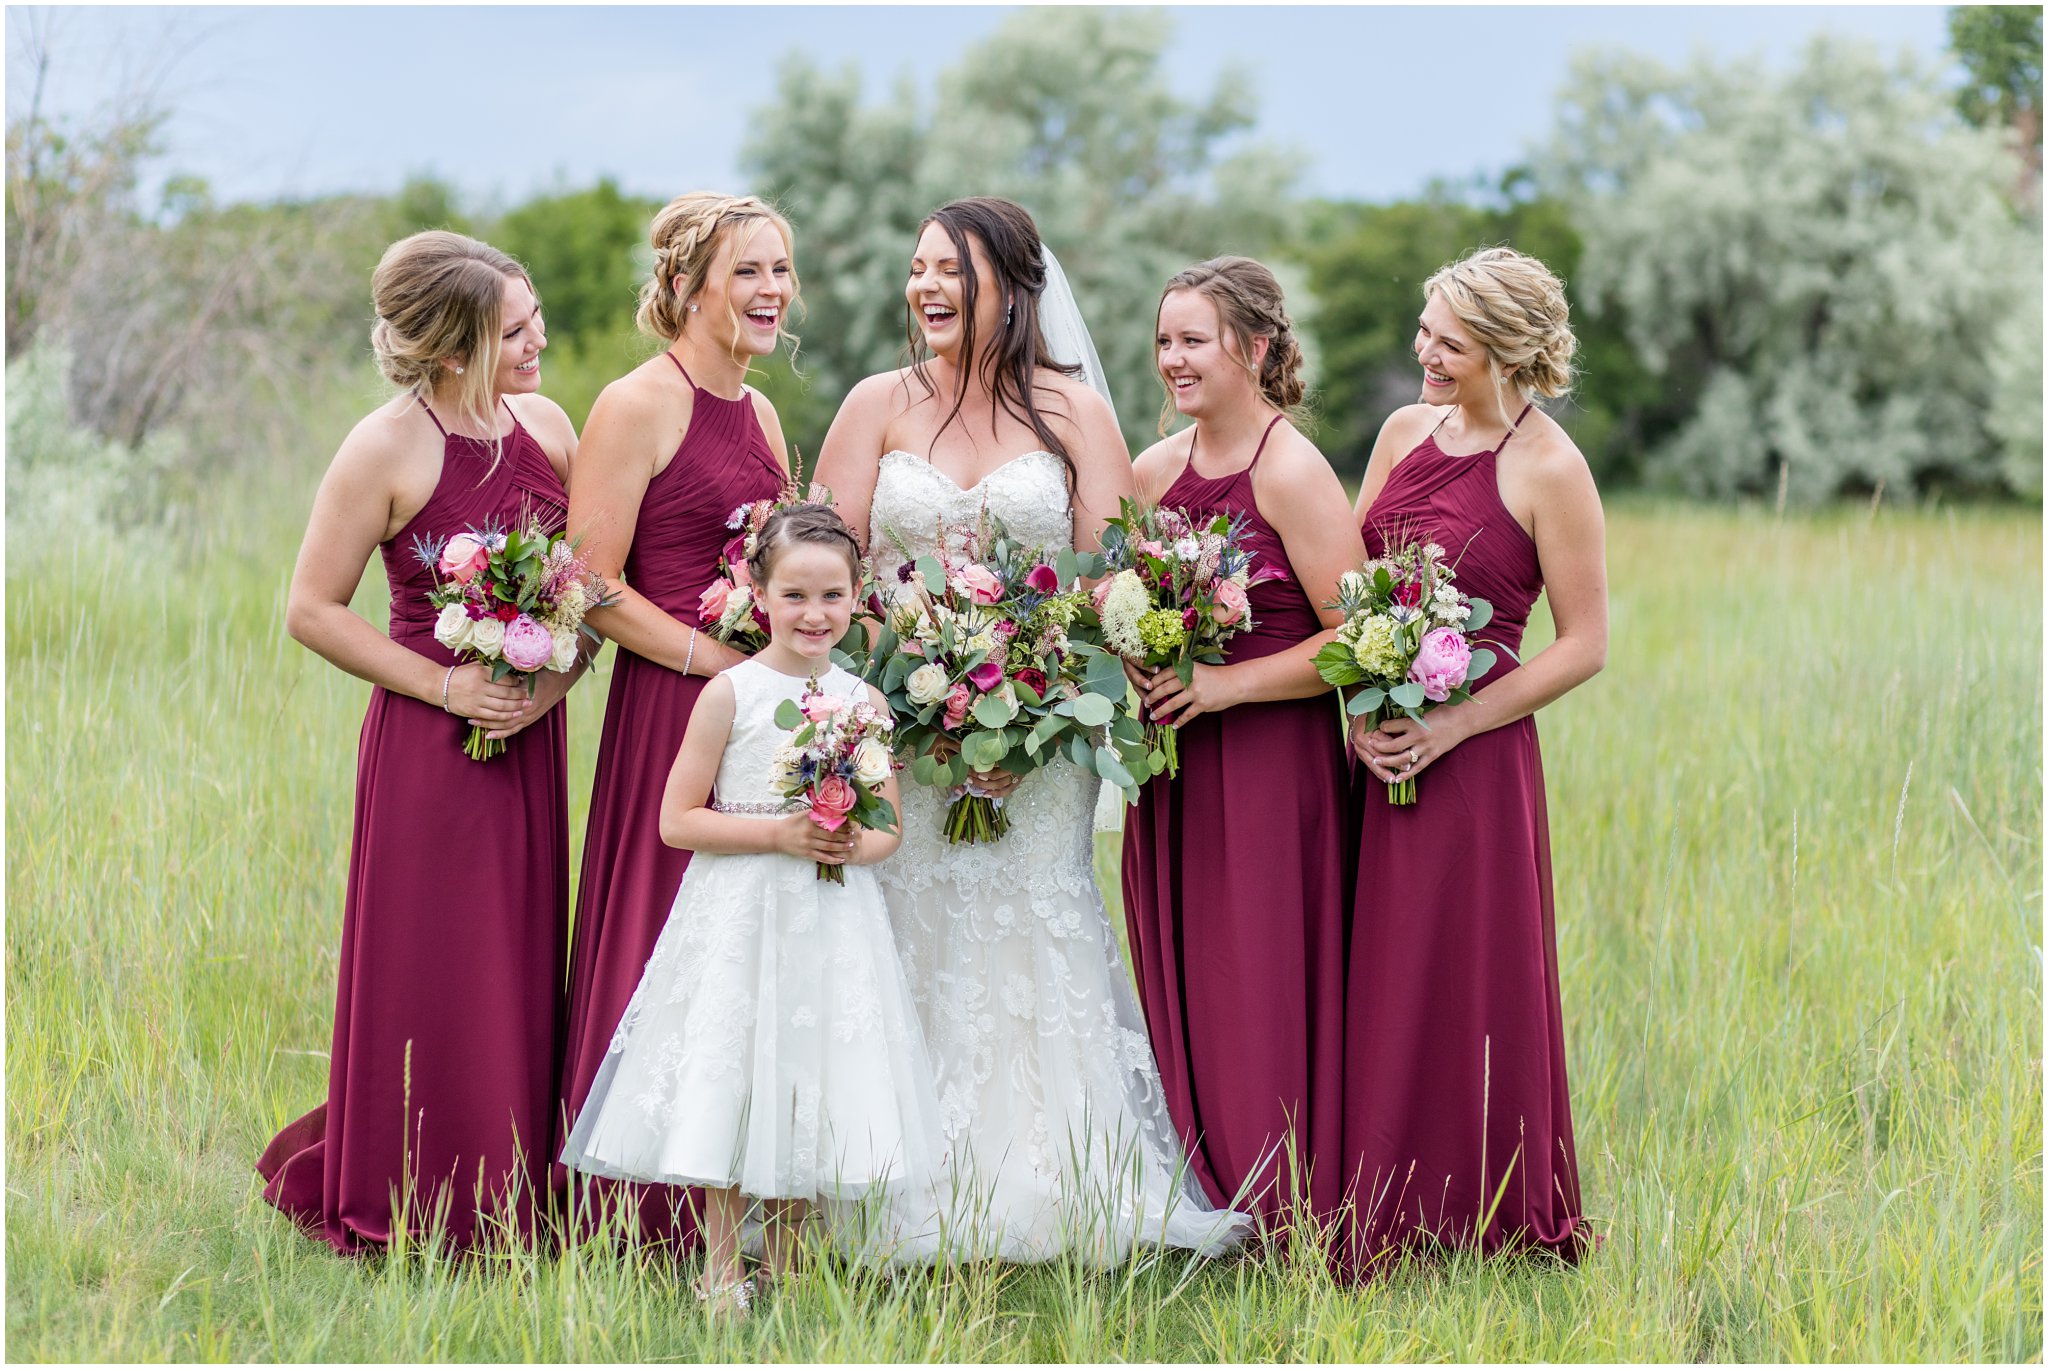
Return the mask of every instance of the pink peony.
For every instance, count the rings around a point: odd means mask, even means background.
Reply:
[[[811,818],[827,831],[836,831],[845,821],[847,815],[858,803],[858,793],[850,782],[838,775],[827,775],[817,783],[812,792],[810,810]]]
[[[976,689],[986,692],[995,688],[1002,680],[1002,669],[999,663],[991,660],[984,662],[969,672],[968,679]]]
[[[971,691],[968,684],[964,681],[955,683],[947,695],[944,709],[943,726],[949,731],[958,727],[966,717],[971,699]]]
[[[520,671],[536,671],[546,666],[554,654],[553,637],[545,627],[529,616],[519,613],[505,627],[501,651],[504,658]]]
[[[1211,619],[1219,625],[1228,626],[1239,622],[1248,610],[1248,597],[1245,589],[1233,581],[1226,580],[1216,583],[1215,602],[1210,611]]]
[[[1045,595],[1056,594],[1059,588],[1058,573],[1052,565],[1041,564],[1033,567],[1026,575],[1026,584],[1035,592]]]
[[[724,577],[719,577],[706,587],[700,596],[699,611],[699,623],[707,625],[715,624],[724,614],[733,586]]]
[[[489,553],[480,540],[467,532],[452,536],[445,545],[440,559],[439,568],[441,574],[466,585],[476,574],[488,565]]]
[[[1422,684],[1426,698],[1434,702],[1445,702],[1452,690],[1465,683],[1472,656],[1470,645],[1460,632],[1452,628],[1439,627],[1424,635],[1407,677],[1409,681]]]
[[[960,579],[965,584],[970,595],[976,603],[988,605],[1000,602],[1003,597],[1003,587],[997,576],[986,567],[977,563],[965,566],[960,573]]]

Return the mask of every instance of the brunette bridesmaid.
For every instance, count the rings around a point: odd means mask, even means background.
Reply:
[[[537,393],[544,337],[538,299],[523,268],[493,247],[450,232],[423,232],[392,245],[373,274],[373,346],[384,374],[403,392],[362,420],[343,443],[320,486],[288,593],[287,630],[333,664],[374,684],[362,731],[327,1101],[280,1132],[258,1161],[266,1199],[344,1253],[386,1245],[397,1230],[441,1233],[452,1247],[531,1232],[533,1194],[546,1186],[568,907],[564,710],[555,706],[578,674],[541,673],[534,697],[455,657],[434,639],[433,575],[414,553],[415,542],[536,515],[559,529],[576,435],[561,409]],[[348,607],[371,552],[381,551],[391,596],[389,637]],[[507,740],[505,752],[486,762],[471,761],[462,746],[472,722]]]
[[[1423,400],[1390,416],[1377,439],[1357,508],[1373,556],[1392,538],[1436,540],[1455,558],[1458,588],[1493,605],[1492,621],[1475,635],[1499,654],[1469,703],[1434,709],[1425,727],[1404,718],[1352,732],[1361,770],[1362,834],[1349,970],[1344,1140],[1354,1217],[1346,1264],[1368,1278],[1403,1248],[1547,1249],[1571,1261],[1589,1248],[1572,1132],[1555,946],[1545,793],[1533,713],[1601,670],[1607,649],[1603,511],[1585,460],[1561,428],[1532,403],[1566,392],[1575,345],[1561,283],[1535,259],[1498,247],[1448,266],[1428,281],[1414,348],[1423,370]],[[1557,639],[1517,667],[1514,660],[1530,610],[1547,585]],[[1417,779],[1414,805],[1390,806],[1385,782]]]
[[[707,680],[746,657],[698,630],[698,605],[729,539],[728,518],[739,505],[777,495],[787,479],[787,457],[779,421],[769,401],[745,383],[750,361],[773,352],[798,289],[789,223],[758,198],[694,191],[670,202],[651,223],[654,270],[641,292],[637,323],[667,348],[605,388],[590,413],[571,498],[570,524],[591,564],[621,596],[617,605],[589,614],[590,624],[618,645],[588,813],[570,971],[568,1033],[558,1110],[562,1136],[577,1116],[669,912],[691,853],[664,845],[658,829],[659,804],[693,706]],[[682,1189],[634,1189],[642,1235],[684,1247],[695,1240]],[[577,1180],[584,1218],[599,1215],[610,1181]]]
[[[1286,573],[1249,591],[1256,627],[1229,640],[1224,665],[1197,665],[1186,687],[1169,668],[1141,678],[1146,708],[1178,728],[1179,775],[1148,782],[1125,826],[1123,888],[1131,952],[1169,1106],[1203,1187],[1218,1205],[1255,1206],[1267,1230],[1282,1228],[1304,1207],[1320,1217],[1332,1211],[1338,1193],[1344,925],[1351,835],[1345,822],[1343,745],[1335,708],[1311,661],[1340,619],[1332,607],[1338,577],[1363,559],[1341,485],[1325,458],[1289,419],[1303,398],[1302,360],[1278,283],[1266,267],[1243,257],[1222,257],[1185,270],[1168,282],[1157,318],[1157,364],[1170,396],[1161,427],[1176,413],[1194,421],[1137,458],[1136,478],[1142,497],[1201,517],[1224,509],[1245,515],[1258,565]]]

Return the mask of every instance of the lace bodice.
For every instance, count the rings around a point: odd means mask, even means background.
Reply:
[[[1031,451],[1013,458],[965,489],[932,464],[906,451],[894,450],[883,455],[871,504],[869,540],[876,571],[883,583],[893,585],[895,572],[905,559],[903,547],[914,557],[936,551],[940,525],[972,524],[984,506],[1004,523],[1013,538],[1027,546],[1063,547],[1072,545],[1072,520],[1063,462],[1050,451]]]
[[[723,672],[735,691],[734,721],[714,785],[719,807],[735,811],[779,811],[785,804],[774,788],[773,762],[777,751],[790,734],[776,725],[774,714],[782,699],[800,699],[810,684],[807,679],[785,675],[751,658]],[[856,677],[834,665],[818,677],[824,692],[844,697],[857,697],[864,687]]]

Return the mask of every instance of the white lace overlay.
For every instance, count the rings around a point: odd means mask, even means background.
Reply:
[[[739,1188],[755,1197],[849,1197],[889,1184],[915,1182],[927,1193],[940,1151],[931,1068],[873,867],[848,867],[845,886],[819,881],[812,862],[778,854],[700,855],[693,857],[667,920],[561,1157],[570,1168],[615,1178]],[[725,673],[735,691],[735,720],[715,784],[721,804],[761,809],[776,803],[770,763],[785,734],[772,720],[778,702],[799,696],[806,683],[749,660]],[[853,694],[861,685],[836,668],[820,682],[830,693]]]
[[[950,845],[942,834],[943,795],[903,777],[903,847],[877,870],[932,1058],[948,1173],[941,1195],[916,1211],[916,1188],[891,1193],[888,1232],[894,1257],[1043,1259],[1068,1251],[1097,1264],[1123,1259],[1134,1243],[1216,1251],[1236,1241],[1249,1219],[1213,1209],[1190,1174],[1166,1108],[1144,1023],[1093,875],[1092,820],[1101,781],[1062,759],[1027,776],[1008,802],[1009,832],[994,844]],[[894,451],[883,458],[869,520],[877,572],[888,585],[902,559],[898,540],[915,556],[933,551],[940,526],[973,520],[984,504],[1026,545],[1071,545],[1071,518],[1063,464],[1049,452],[1026,453],[964,490],[920,458]]]

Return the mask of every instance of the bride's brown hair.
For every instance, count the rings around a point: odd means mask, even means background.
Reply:
[[[1031,428],[1039,443],[1063,462],[1070,493],[1078,477],[1069,449],[1046,422],[1034,398],[1036,369],[1041,367],[1078,379],[1083,368],[1053,360],[1044,341],[1038,310],[1047,279],[1042,240],[1030,213],[1016,202],[998,197],[974,197],[954,201],[935,211],[919,225],[918,234],[935,222],[943,226],[959,258],[962,283],[962,355],[969,363],[961,367],[951,410],[937,432],[942,433],[959,415],[966,397],[970,371],[986,366],[990,389],[999,406]],[[1011,304],[995,338],[984,346],[976,339],[974,308],[983,285],[974,266],[968,237],[979,239],[996,279],[986,285],[1008,295]],[[931,356],[915,314],[906,302],[912,371],[929,396],[938,393],[925,368]]]

